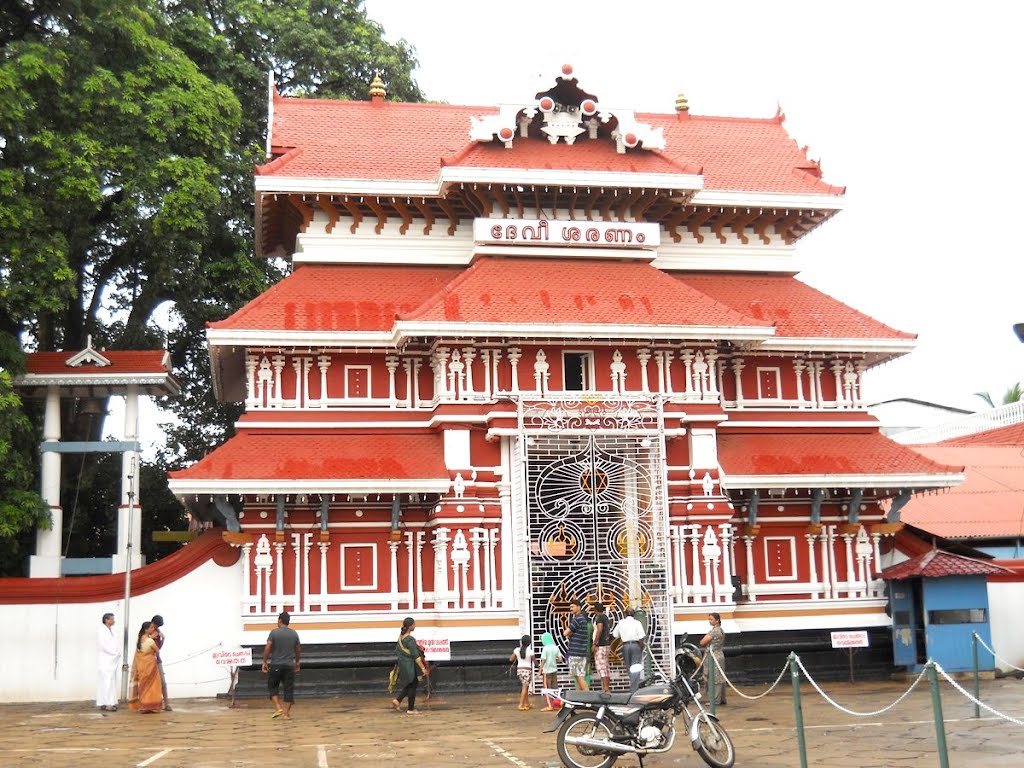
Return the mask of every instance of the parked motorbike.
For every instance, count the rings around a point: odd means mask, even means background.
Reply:
[[[735,761],[734,744],[717,717],[706,710],[700,701],[699,682],[701,650],[684,638],[675,655],[676,676],[672,679],[659,682],[648,681],[634,693],[606,693],[598,691],[564,691],[557,694],[562,706],[556,720],[545,732],[557,731],[557,748],[559,757],[565,768],[610,768],[621,754],[634,754],[642,763],[645,756],[665,753],[673,748],[676,737],[676,718],[681,716],[693,749],[711,768],[732,768]]]

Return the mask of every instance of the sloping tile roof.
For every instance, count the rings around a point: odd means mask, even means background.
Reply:
[[[925,553],[893,566],[888,567],[881,572],[882,578],[888,580],[898,580],[917,577],[939,578],[953,576],[1008,574],[1011,570],[990,562],[962,556],[936,549],[933,549]]]
[[[400,480],[447,479],[442,440],[438,434],[414,435],[393,434],[379,435],[290,433],[281,431],[266,432],[245,430],[237,434],[191,467],[168,473],[172,481],[189,480]]]
[[[403,320],[413,320],[546,323],[743,326],[761,328],[770,327],[770,323],[754,320],[685,285],[646,263],[621,261],[483,257],[418,309],[402,316]]]
[[[790,276],[769,274],[743,275],[720,273],[675,273],[675,277],[681,282],[692,287],[747,316],[776,326],[776,337],[829,338],[914,339],[917,335],[896,330],[868,316]]]
[[[110,361],[110,366],[99,366],[87,363],[77,367],[70,367],[66,364],[68,360],[80,354],[79,350],[52,352],[37,352],[26,355],[26,373],[39,375],[50,374],[59,374],[63,376],[103,374],[107,375],[130,374],[164,374],[170,372],[170,360],[167,350],[135,351],[97,350],[98,354]]]
[[[1024,457],[1021,443],[1013,445],[999,445],[955,444],[981,435],[973,435],[933,446],[912,446],[913,450],[935,462],[965,465],[965,482],[939,495],[915,496],[902,510],[900,519],[929,533],[949,539],[972,539],[1018,537],[1024,536]],[[1015,426],[993,431],[1012,434]],[[1001,441],[1006,436],[1000,435],[995,438]]]
[[[1024,449],[1024,422],[1023,422],[946,440],[939,444],[943,446],[955,446],[978,445],[996,446],[1000,445],[1013,446]]]
[[[960,467],[946,465],[923,456],[915,451],[895,443],[878,432],[855,434],[812,434],[792,433],[770,434],[721,434],[718,441],[719,461],[727,476],[790,475],[842,475],[908,475],[949,474],[961,471]]]
[[[615,171],[620,173],[703,171],[705,190],[769,192],[787,194],[843,195],[844,189],[824,183],[817,168],[785,130],[780,118],[750,119],[637,112],[636,120],[664,130],[666,150],[656,152],[640,148],[620,154],[595,147],[610,141],[581,139],[571,146],[516,139],[511,150],[495,145],[494,150],[474,149],[468,138],[472,118],[496,114],[498,108],[435,104],[381,103],[285,98],[275,94],[273,105],[272,153],[282,156],[256,169],[256,174],[295,177],[426,181],[436,179],[443,164],[511,168],[566,168]]]
[[[386,331],[392,329],[397,315],[412,311],[463,271],[464,267],[439,267],[364,265],[303,265],[231,316],[222,321],[210,323],[210,328],[233,329],[262,329],[308,331]]]

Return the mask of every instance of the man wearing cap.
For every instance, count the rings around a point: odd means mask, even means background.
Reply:
[[[634,617],[634,610],[630,608],[624,612],[624,616],[617,624],[611,634],[622,642],[622,654],[624,663],[628,671],[630,682],[630,693],[634,692],[639,688],[643,672],[643,655],[645,632],[643,625]]]
[[[300,669],[301,647],[298,634],[290,626],[290,615],[286,612],[281,612],[278,618],[277,627],[270,632],[263,654],[262,672],[268,674],[268,692],[275,708],[272,718],[282,717],[287,720],[291,719],[290,713],[294,700],[294,685],[295,675]],[[283,697],[279,695],[279,690],[283,685]],[[282,708],[282,697],[284,704]]]

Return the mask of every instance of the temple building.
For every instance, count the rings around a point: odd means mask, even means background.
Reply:
[[[957,484],[961,469],[938,464],[882,436],[861,395],[865,372],[913,349],[914,336],[888,327],[797,280],[799,240],[844,208],[843,188],[831,185],[784,129],[784,120],[694,116],[681,95],[672,114],[644,114],[604,104],[565,66],[548,91],[499,108],[388,102],[378,80],[367,103],[285,98],[271,91],[267,160],[255,174],[259,254],[291,260],[292,274],[232,316],[209,327],[208,340],[218,397],[246,403],[234,437],[195,465],[172,475],[171,488],[195,514],[225,523],[241,553],[242,587],[236,605],[245,636],[257,641],[279,610],[289,610],[306,643],[359,643],[389,639],[404,614],[416,616],[420,634],[450,643],[451,656],[549,631],[561,638],[570,599],[604,603],[615,620],[628,607],[643,610],[655,659],[663,662],[680,633],[704,630],[708,611],[720,612],[733,642],[783,631],[889,627],[882,570],[904,505],[913,494]]]
[[[888,595],[881,571],[917,553],[899,551],[900,511],[914,495],[955,486],[964,475],[886,437],[866,407],[863,383],[868,370],[912,351],[916,337],[875,320],[798,280],[800,240],[844,208],[844,188],[830,184],[785,129],[784,116],[747,119],[692,115],[684,95],[664,114],[605,104],[566,65],[546,90],[498,107],[389,102],[378,78],[364,102],[281,97],[270,84],[267,161],[255,169],[257,254],[291,262],[288,277],[206,332],[217,397],[246,406],[232,437],[192,466],[172,473],[169,487],[197,520],[216,527],[171,556],[136,571],[130,621],[161,612],[171,638],[189,636],[180,665],[167,667],[172,696],[214,694],[228,683],[201,651],[222,646],[261,647],[283,609],[303,640],[304,682],[323,680],[317,689],[381,690],[402,618],[416,617],[417,635],[450,670],[449,684],[467,688],[492,686],[521,634],[563,636],[570,600],[605,604],[613,621],[633,607],[648,627],[650,662],[665,666],[681,634],[706,632],[708,612],[720,613],[739,679],[778,671],[787,652],[801,649],[809,666],[846,668],[846,657],[831,650],[829,632],[855,630],[871,638],[862,666],[889,672],[893,659]],[[82,625],[123,608],[118,574],[77,579],[60,609]],[[53,627],[51,579],[26,579],[0,600],[0,613],[24,626]],[[51,696],[91,685],[91,678],[59,650]],[[0,690],[10,700],[33,683],[17,674]],[[613,687],[627,686],[625,670],[613,663]]]

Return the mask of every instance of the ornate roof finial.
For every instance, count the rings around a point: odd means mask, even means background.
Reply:
[[[689,109],[688,100],[683,92],[678,92],[675,103],[675,111],[682,113],[688,113]]]
[[[383,81],[380,79],[379,71],[375,75],[370,87],[369,93],[371,100],[375,102],[384,100],[386,96],[386,92]]]

